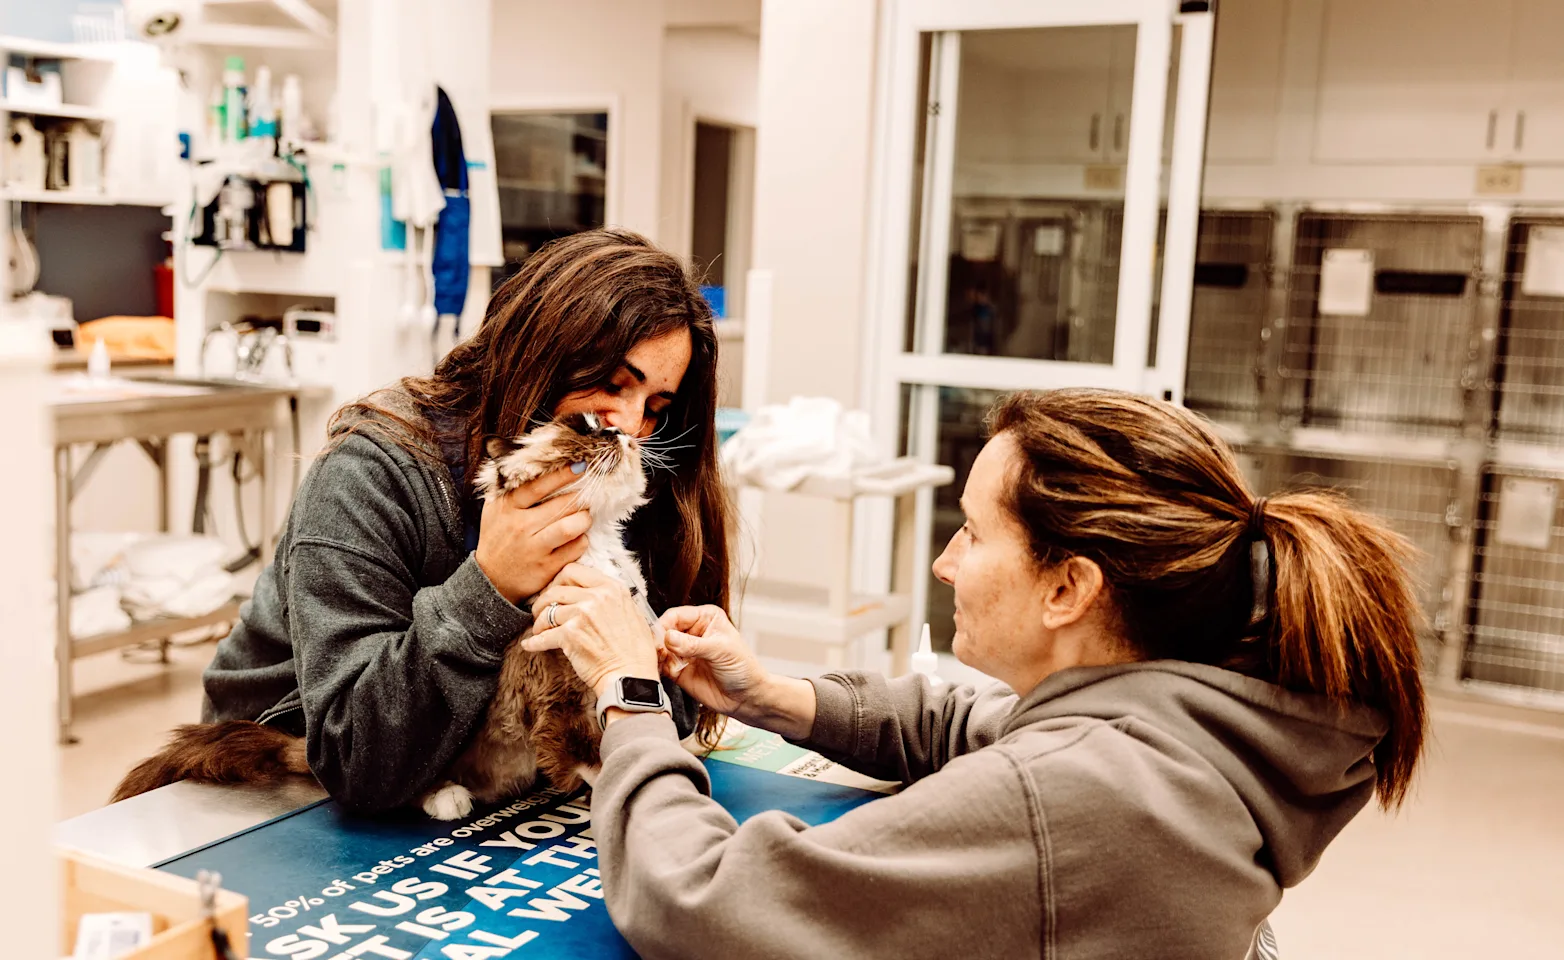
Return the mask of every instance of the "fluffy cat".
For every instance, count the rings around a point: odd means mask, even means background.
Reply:
[[[599,764],[600,731],[596,715],[596,698],[559,651],[530,654],[514,641],[503,658],[498,689],[479,732],[448,772],[448,782],[432,790],[422,801],[423,810],[439,820],[466,815],[474,798],[486,802],[516,794],[531,785],[540,769],[555,786],[574,791]],[[575,495],[592,510],[587,552],[578,562],[620,579],[645,606],[646,586],[638,561],[623,544],[623,524],[645,500],[646,481],[638,446],[629,436],[588,413],[571,418],[566,425],[550,424],[516,440],[490,439],[487,444],[488,459],[476,474],[476,486],[485,499],[507,492],[549,471],[572,464],[585,464],[580,480],[563,489],[559,495]]]
[[[531,786],[540,772],[561,789],[576,790],[598,765],[600,735],[594,693],[578,678],[562,652],[526,653],[517,637],[505,651],[497,690],[480,729],[437,785],[419,800],[422,809],[437,820],[466,816],[475,800],[488,802],[514,796]],[[588,551],[579,562],[622,580],[652,618],[639,562],[623,543],[623,524],[645,500],[646,482],[640,446],[634,439],[589,413],[540,427],[515,440],[492,438],[485,444],[489,459],[478,469],[474,483],[484,499],[503,494],[551,470],[582,463],[580,478],[554,495],[578,497],[592,512]],[[226,783],[259,782],[290,774],[309,775],[303,739],[278,729],[243,720],[180,726],[165,749],[134,768],[115,789],[114,802],[182,779]]]

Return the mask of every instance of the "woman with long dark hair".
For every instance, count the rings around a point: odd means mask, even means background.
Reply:
[[[483,719],[506,646],[533,624],[531,612],[520,605],[583,553],[590,520],[571,497],[546,498],[573,479],[567,469],[542,477],[501,499],[478,502],[471,491],[486,436],[514,437],[550,419],[586,412],[656,447],[661,468],[650,477],[649,501],[627,524],[627,545],[639,556],[656,610],[687,604],[728,605],[726,499],[718,475],[715,426],[717,344],[709,308],[682,264],[635,233],[598,229],[555,241],[538,250],[494,295],[480,329],[442,360],[431,377],[410,378],[344,407],[333,420],[328,445],[301,485],[275,557],[205,675],[205,720],[254,720],[304,737],[309,769],[337,801],[368,811],[406,805],[439,778]],[[697,706],[668,682],[672,711],[682,736],[695,730]]]

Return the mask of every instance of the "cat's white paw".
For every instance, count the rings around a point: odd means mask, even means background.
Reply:
[[[473,797],[468,789],[458,784],[450,783],[426,795],[422,803],[422,808],[427,815],[437,820],[452,820],[465,816],[471,812],[473,805]]]
[[[595,787],[595,782],[601,772],[601,766],[595,766],[589,767],[583,764],[576,767],[575,771],[582,781],[586,783],[588,787]]]

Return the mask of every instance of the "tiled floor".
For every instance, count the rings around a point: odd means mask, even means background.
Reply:
[[[1564,940],[1564,718],[1452,701],[1436,703],[1433,741],[1421,785],[1406,809],[1393,817],[1370,810],[1356,819],[1330,849],[1315,874],[1286,896],[1274,919],[1284,958],[1319,960],[1562,956]],[[214,649],[211,644],[175,649],[171,667],[129,664],[110,654],[78,662],[78,732],[83,742],[62,751],[59,813],[64,818],[101,806],[126,768],[158,747],[169,727],[196,719],[200,701],[199,673]]]

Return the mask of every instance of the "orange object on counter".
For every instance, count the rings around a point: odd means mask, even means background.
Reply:
[[[111,357],[173,361],[176,352],[175,323],[170,317],[158,317],[110,316],[82,323],[78,326],[74,343],[78,353],[89,354],[97,340],[103,340]]]

